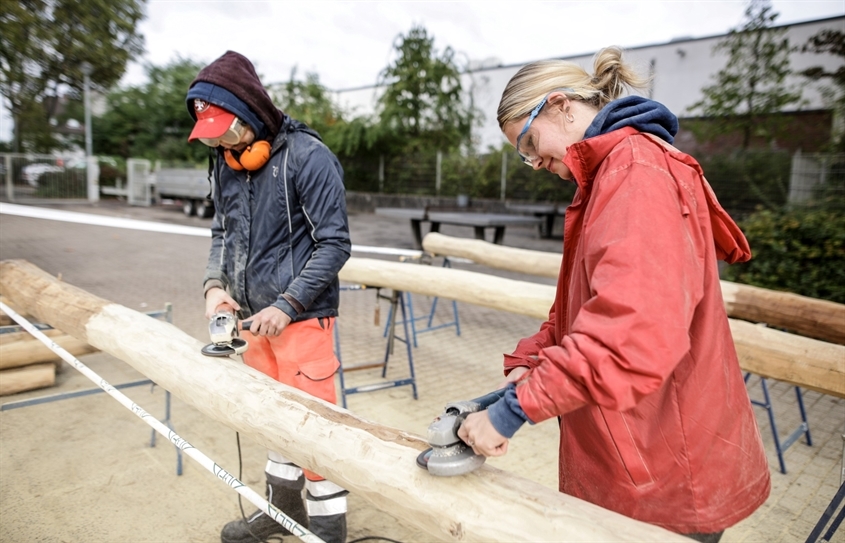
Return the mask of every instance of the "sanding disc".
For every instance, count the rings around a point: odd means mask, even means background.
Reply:
[[[247,350],[248,345],[245,340],[239,338],[234,338],[229,345],[207,344],[201,349],[201,353],[207,356],[216,357],[222,357],[229,356],[233,354],[240,354]]]

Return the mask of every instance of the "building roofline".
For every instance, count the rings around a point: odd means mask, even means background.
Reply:
[[[471,74],[495,70],[513,68],[517,68],[538,60],[554,59],[555,60],[567,60],[595,55],[597,51],[562,56],[554,56],[522,62],[485,67],[463,71],[461,74]],[[668,41],[641,45],[628,47],[622,46],[623,51],[633,51],[669,45],[676,45],[724,37],[731,33],[729,32],[700,37],[689,37],[673,38]],[[845,20],[845,15],[796,22],[774,26],[772,29],[777,29],[821,23],[841,19]],[[349,92],[370,89],[376,89],[384,85],[373,84],[347,88],[337,89],[328,89],[329,92],[338,93]]]

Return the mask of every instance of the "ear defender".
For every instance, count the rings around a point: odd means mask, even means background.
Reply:
[[[230,168],[236,171],[240,171],[245,169],[249,171],[256,171],[265,165],[270,158],[271,146],[269,142],[261,140],[256,142],[249,146],[236,157],[232,151],[228,149],[224,151],[224,157],[227,164]]]

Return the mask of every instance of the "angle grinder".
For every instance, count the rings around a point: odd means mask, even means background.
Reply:
[[[237,319],[234,313],[230,311],[224,310],[216,313],[211,319],[209,325],[209,332],[212,343],[205,345],[201,350],[202,354],[213,357],[223,357],[235,354],[239,355],[245,352],[248,347],[248,343],[243,339],[238,336],[238,330]],[[246,321],[241,324],[241,328],[248,331],[250,326],[250,321]]]
[[[458,429],[469,414],[484,410],[504,396],[505,389],[501,389],[473,400],[453,402],[447,404],[442,414],[435,418],[428,428],[428,441],[431,447],[420,454],[417,458],[417,465],[435,476],[455,476],[471,472],[481,466],[487,458],[482,455],[477,455],[473,452],[472,448],[458,437]]]

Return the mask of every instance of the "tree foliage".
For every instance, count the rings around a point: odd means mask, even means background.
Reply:
[[[189,144],[187,138],[195,124],[186,108],[185,95],[190,84],[203,66],[195,61],[179,58],[164,66],[146,65],[148,82],[143,85],[114,90],[107,95],[107,112],[94,120],[93,132],[95,153],[101,154],[172,161],[202,162],[208,153],[207,148],[200,144]]]
[[[786,36],[787,27],[776,28],[772,26],[779,15],[771,9],[768,0],[751,0],[745,12],[745,21],[740,28],[732,30],[714,48],[714,53],[723,51],[728,55],[727,64],[714,76],[715,83],[702,89],[703,99],[690,106],[690,112],[699,112],[705,116],[715,118],[716,122],[709,125],[712,130],[702,135],[706,138],[720,133],[740,131],[742,135],[742,148],[747,150],[753,136],[760,136],[772,141],[781,131],[775,115],[791,105],[799,105],[802,100],[800,90],[786,84],[786,79],[791,73],[789,55],[792,49]]]
[[[84,82],[82,66],[85,61],[92,67],[90,78],[93,89],[108,89],[121,77],[128,62],[143,52],[143,37],[137,33],[137,25],[144,16],[143,5],[145,0],[8,0],[0,3],[0,91],[7,101],[15,125],[15,148],[33,151],[47,151],[58,145],[51,128],[51,122],[56,114],[60,95],[69,93],[78,97],[82,93]]]
[[[397,56],[393,63],[384,69],[379,76],[379,84],[385,85],[385,91],[378,101],[378,124],[380,132],[378,140],[381,147],[389,152],[426,149],[452,150],[471,143],[471,132],[476,116],[474,108],[469,104],[461,82],[461,72],[456,63],[454,51],[448,46],[440,54],[434,46],[434,40],[422,26],[415,26],[405,35],[399,35],[394,42],[394,49]]]
[[[835,71],[826,71],[822,66],[815,66],[803,70],[801,74],[814,81],[827,81],[830,85],[823,85],[820,90],[823,98],[832,108],[834,115],[834,128],[830,148],[832,152],[845,153],[845,101],[845,33],[837,30],[824,29],[808,39],[802,48],[802,52],[810,52],[818,54],[828,54],[840,57],[842,61]]]

